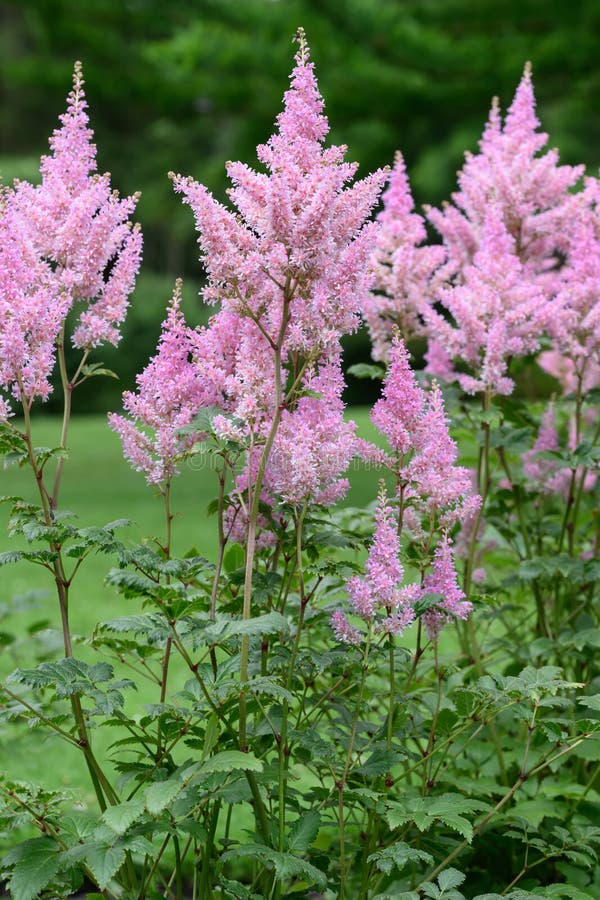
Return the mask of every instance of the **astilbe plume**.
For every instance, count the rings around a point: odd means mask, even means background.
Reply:
[[[339,495],[341,474],[348,460],[352,429],[344,424],[339,339],[358,325],[360,311],[372,280],[369,264],[377,231],[376,223],[365,223],[388,174],[382,170],[349,186],[357,167],[344,161],[345,147],[323,147],[329,127],[304,38],[300,34],[300,47],[275,133],[257,154],[266,171],[258,172],[241,163],[229,163],[226,171],[234,184],[228,193],[237,213],[217,202],[207,189],[190,178],[172,175],[175,188],[192,208],[199,233],[199,247],[208,278],[202,293],[206,303],[220,303],[220,310],[196,341],[195,357],[201,370],[204,356],[219,356],[216,347],[220,344],[224,361],[217,405],[223,410],[215,420],[218,430],[255,447],[264,446],[275,421],[277,434],[264,475],[265,489],[289,503],[321,502]],[[326,447],[319,452],[319,439]],[[254,482],[247,472],[246,483]]]
[[[319,366],[308,370],[302,384],[307,393],[298,399],[295,409],[283,411],[266,475],[265,485],[271,494],[297,507],[307,502],[323,505],[333,504],[346,493],[349,483],[343,476],[357,450],[356,431],[354,422],[345,422],[343,417],[344,405],[341,399],[344,383],[338,354],[322,361]]]
[[[384,492],[380,494],[376,515],[375,534],[366,565],[364,578],[354,577],[347,585],[352,614],[391,634],[400,634],[415,617],[415,603],[426,593],[440,594],[441,600],[428,613],[425,621],[430,635],[435,638],[441,627],[451,616],[466,617],[470,608],[457,585],[453,551],[448,534],[450,528],[475,514],[480,504],[480,497],[472,492],[470,471],[456,465],[458,450],[449,433],[441,392],[435,382],[427,392],[420,387],[410,366],[408,353],[401,337],[397,333],[391,343],[389,367],[383,386],[382,395],[373,408],[371,418],[378,430],[386,437],[392,451],[381,460],[395,476],[398,510],[393,510]],[[402,586],[403,571],[400,559],[400,540],[405,527],[410,533],[412,541],[422,545],[421,583]],[[360,643],[364,633],[349,620],[343,610],[336,610],[332,619],[333,630],[339,640],[350,643]],[[434,548],[432,561],[427,557],[433,544]]]
[[[389,368],[384,381],[382,395],[373,408],[371,418],[375,426],[387,438],[394,455],[388,458],[388,466],[394,470],[403,499],[416,509],[420,515],[426,515],[445,528],[462,519],[479,504],[479,497],[472,494],[471,477],[468,470],[456,465],[458,450],[450,435],[441,392],[438,385],[434,383],[428,392],[418,385],[415,374],[410,365],[408,352],[402,339],[397,335],[392,342]],[[416,523],[416,518],[412,515],[411,520]]]
[[[569,233],[569,242],[566,262],[561,273],[561,284],[547,316],[546,329],[554,344],[554,357],[545,356],[546,368],[558,375],[567,391],[576,393],[579,382],[583,393],[600,384],[600,183],[594,179],[589,179],[583,192],[579,195],[575,218]]]
[[[189,426],[200,406],[205,402],[207,391],[210,398],[210,381],[208,386],[198,370],[191,363],[191,356],[194,350],[193,333],[186,325],[181,308],[181,282],[177,281],[163,326],[156,353],[142,373],[137,376],[137,391],[123,393],[123,403],[129,418],[115,414],[109,414],[109,425],[121,438],[125,457],[137,471],[144,472],[149,483],[163,486],[177,471],[177,463],[191,448],[200,435],[193,430],[181,431]]]
[[[400,559],[400,546],[397,517],[390,505],[384,488],[380,492],[375,518],[375,530],[365,567],[365,577],[355,576],[345,585],[350,599],[351,614],[376,631],[400,635],[415,619],[414,604],[422,592],[418,584],[402,585],[404,571]],[[332,614],[332,628],[337,639],[345,643],[358,644],[364,639],[364,630],[353,625],[343,610],[339,609]]]
[[[472,609],[472,604],[466,600],[464,593],[457,583],[457,576],[455,567],[453,549],[448,538],[445,534],[435,548],[431,571],[426,576],[424,582],[424,589],[427,593],[441,596],[435,607],[427,609],[423,615],[424,624],[429,637],[435,640],[444,624],[453,619],[466,619]]]
[[[363,309],[370,333],[374,360],[386,360],[394,330],[398,327],[405,339],[423,333],[423,309],[432,297],[432,275],[445,259],[445,249],[440,245],[425,244],[427,234],[423,217],[415,212],[405,163],[401,154],[397,153],[389,184],[382,197],[384,207],[377,217],[380,226],[374,257],[375,278],[372,293],[365,302]]]
[[[568,498],[572,474],[571,469],[561,466],[559,458],[546,458],[540,455],[545,452],[559,453],[561,449],[554,405],[550,403],[542,415],[539,431],[533,446],[530,450],[522,454],[523,471],[528,480],[528,487],[547,495],[556,494],[564,498]],[[576,482],[581,484],[581,489],[586,492],[593,490],[597,482],[597,472],[584,470],[582,466],[578,466],[575,473]],[[578,441],[575,419],[571,416],[568,423],[568,434],[566,444],[569,450],[575,451]],[[596,410],[591,410],[591,421],[595,428],[597,424]]]
[[[543,413],[538,434],[531,450],[527,451],[522,455],[523,471],[528,480],[530,486],[544,493],[562,493],[568,485],[569,473],[565,470],[559,470],[558,460],[542,458],[539,454],[549,451],[555,452],[559,450],[559,443],[554,406],[550,404]]]
[[[554,292],[559,278],[559,258],[567,249],[568,224],[572,219],[574,200],[570,190],[583,175],[583,166],[572,167],[558,164],[558,152],[554,149],[543,152],[549,137],[539,129],[530,65],[527,64],[511,105],[503,121],[497,99],[493,101],[488,121],[476,154],[467,153],[463,169],[458,175],[459,190],[452,195],[452,202],[441,209],[428,208],[427,217],[442,237],[447,252],[446,277],[459,276],[463,267],[471,263],[485,237],[487,209],[491,200],[496,204],[503,224],[515,243],[515,251],[522,262],[524,277],[539,287],[547,298]]]
[[[68,298],[57,290],[51,267],[38,255],[25,220],[16,206],[14,191],[6,189],[0,198],[0,386],[9,392],[16,398],[29,405],[37,398],[45,400],[51,392],[50,376],[55,362],[55,344],[69,306]],[[0,421],[12,414],[9,401],[0,397]]]
[[[50,138],[50,154],[42,158],[40,170],[43,179],[37,187],[21,181],[15,184],[15,204],[27,225],[30,240],[37,254],[53,267],[56,294],[68,299],[69,305],[78,302],[85,304],[74,330],[73,343],[78,348],[93,348],[105,342],[116,344],[119,339],[119,327],[123,322],[141,259],[142,237],[139,227],[128,221],[137,204],[137,195],[122,198],[110,187],[110,174],[97,174],[96,151],[88,119],[81,66],[76,62],[73,78],[73,88],[68,98],[66,112],[60,118],[61,125]]]
[[[439,288],[437,298],[449,315],[449,319],[431,305],[425,310],[425,317],[430,334],[435,335],[435,343],[441,347],[445,355],[442,361],[458,359],[468,366],[472,373],[456,373],[455,378],[467,393],[485,392],[503,395],[512,393],[514,383],[507,373],[511,358],[525,355],[538,349],[540,337],[549,314],[549,303],[536,280],[528,277],[515,245],[515,240],[506,228],[500,206],[495,201],[488,204],[477,248],[470,263],[464,265],[459,283]],[[437,372],[434,360],[430,355],[428,369],[433,375],[445,376],[447,371]]]

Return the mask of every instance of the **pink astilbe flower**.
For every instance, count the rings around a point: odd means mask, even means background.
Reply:
[[[582,176],[584,168],[558,165],[558,152],[553,149],[542,153],[549,137],[539,130],[530,67],[528,63],[503,123],[497,100],[493,102],[488,121],[477,154],[467,153],[464,166],[458,177],[459,190],[451,196],[454,203],[445,205],[443,209],[428,209],[427,217],[441,235],[448,254],[447,277],[458,274],[472,262],[485,236],[487,208],[491,200],[497,205],[502,223],[515,243],[515,251],[523,264],[523,274],[531,284],[536,284],[547,298],[554,292],[559,274],[559,259],[566,249],[567,228],[575,201],[569,191]]]
[[[77,302],[85,303],[73,335],[74,346],[82,348],[93,348],[104,342],[116,344],[140,263],[142,240],[141,231],[128,220],[137,203],[137,196],[121,198],[110,188],[110,174],[97,175],[96,150],[89,125],[80,63],[75,63],[72,92],[68,96],[67,111],[60,118],[61,125],[50,139],[51,154],[41,159],[42,183],[35,187],[25,182],[15,183],[16,202],[21,214],[27,221],[31,240],[37,253],[53,267],[56,284],[55,291],[68,299],[70,305]]]
[[[59,292],[50,265],[40,258],[32,241],[28,225],[17,207],[14,191],[5,190],[0,198],[0,387],[8,391],[16,398],[29,405],[37,398],[45,400],[51,392],[50,376],[55,362],[55,344],[69,307],[69,298]],[[0,399],[0,421],[10,415],[10,405],[7,399]]]
[[[561,284],[551,308],[548,313],[546,326],[560,361],[561,380],[565,388],[575,393],[579,381],[584,392],[600,384],[600,184],[593,179],[589,179],[584,192],[580,195],[576,218],[570,232],[567,261],[561,273]]]
[[[239,442],[246,457],[245,485],[252,491],[259,471],[255,460],[267,446],[261,497],[266,490],[266,502],[299,504],[332,502],[342,494],[346,484],[341,477],[354,450],[354,427],[343,422],[340,338],[357,326],[361,309],[373,279],[369,264],[379,226],[366,222],[388,174],[382,170],[350,186],[357,165],[344,162],[345,148],[323,146],[329,128],[303,34],[275,134],[256,151],[266,171],[255,171],[241,163],[228,163],[233,211],[216,201],[205,187],[188,178],[172,175],[175,187],[193,211],[199,235],[200,254],[208,277],[202,296],[208,304],[220,303],[220,311],[196,339],[195,357],[201,375],[215,361],[209,376],[215,389],[212,402],[223,410],[215,419],[219,432]],[[237,523],[245,519],[239,508],[233,514]],[[254,447],[252,460],[247,447]]]
[[[218,203],[205,188],[188,178],[173,175],[175,187],[193,210],[199,234],[199,245],[209,281],[202,294],[208,303],[221,302],[222,309],[248,320],[252,337],[241,356],[248,369],[263,370],[266,355],[284,331],[283,359],[292,351],[315,360],[321,352],[328,354],[342,335],[354,329],[372,278],[368,265],[378,226],[365,222],[387,176],[383,169],[348,188],[357,166],[343,161],[345,147],[322,147],[328,127],[308,51],[302,40],[276,132],[257,152],[268,172],[256,172],[241,163],[230,163],[227,169],[233,185],[229,193],[238,215]],[[274,395],[270,387],[271,409]]]
[[[535,281],[528,278],[516,249],[515,241],[505,226],[499,204],[494,202],[488,204],[478,245],[471,263],[464,266],[461,283],[439,289],[437,298],[451,316],[451,321],[433,307],[426,308],[425,315],[429,330],[450,359],[459,359],[470,367],[473,374],[456,374],[459,384],[468,394],[486,390],[491,394],[511,394],[514,384],[507,373],[510,358],[525,355],[536,350],[548,313],[543,293]]]
[[[435,640],[444,624],[453,618],[466,620],[472,609],[472,604],[466,600],[465,595],[458,585],[452,546],[448,538],[444,536],[435,549],[433,563],[431,572],[426,575],[424,582],[424,591],[430,594],[438,594],[441,598],[436,606],[425,611],[423,618],[426,630],[430,639]]]
[[[345,493],[350,483],[343,476],[357,450],[355,422],[344,422],[344,405],[341,399],[343,378],[339,356],[324,361],[316,370],[310,369],[304,380],[304,388],[311,393],[300,397],[294,410],[284,410],[266,472],[265,483],[271,493],[294,505],[300,505],[309,501],[318,504],[329,505],[338,501]]]
[[[335,638],[340,642],[354,645],[358,645],[362,642],[363,636],[360,630],[351,624],[345,614],[340,610],[335,610],[331,616],[331,625]]]
[[[347,583],[346,587],[350,600],[352,614],[381,631],[399,635],[415,620],[414,604],[422,592],[415,584],[402,586],[404,571],[400,559],[400,544],[397,519],[388,501],[385,490],[381,490],[377,507],[375,532],[366,563],[364,577],[355,576]],[[358,643],[361,632],[350,625],[343,612],[335,611],[332,621],[334,632],[339,639],[350,643]]]
[[[363,309],[371,336],[374,360],[387,360],[391,339],[395,329],[399,328],[405,339],[423,333],[423,309],[431,297],[430,283],[433,273],[445,259],[445,249],[439,245],[424,245],[427,235],[423,218],[415,212],[405,164],[401,154],[397,153],[389,185],[383,196],[383,209],[377,217],[380,226],[374,258],[375,276],[374,291],[365,301]]]
[[[423,414],[425,399],[424,392],[418,385],[409,361],[409,355],[402,339],[397,335],[393,341],[389,356],[389,368],[383,384],[382,396],[376,403],[371,412],[371,420],[376,427],[387,439],[393,450],[402,457],[414,449],[416,433]]]
[[[410,487],[408,497],[415,494],[421,508],[431,516],[438,515],[440,524],[446,526],[462,520],[471,510],[480,508],[480,497],[472,492],[470,470],[456,465],[458,457],[457,445],[450,435],[441,392],[438,385],[434,382],[428,394],[426,411],[415,433],[415,453],[402,473]]]
[[[572,475],[571,469],[560,466],[560,460],[540,458],[540,454],[545,451],[558,452],[561,448],[556,423],[554,407],[551,403],[543,413],[539,431],[532,449],[522,454],[523,471],[534,489],[544,494],[557,494],[567,498]],[[582,488],[585,492],[593,490],[597,480],[597,472],[587,471],[583,477]],[[568,446],[570,450],[576,450],[577,438],[575,421],[572,417],[569,422]],[[576,469],[576,479],[579,483],[583,471],[581,466]],[[598,417],[594,416],[594,426]]]
[[[391,343],[390,364],[383,386],[382,396],[372,410],[371,419],[380,432],[385,435],[396,457],[387,462],[396,472],[404,499],[417,506],[420,512],[429,516],[438,516],[441,524],[447,526],[465,516],[469,510],[479,504],[479,497],[472,494],[469,471],[456,465],[458,454],[456,445],[450,436],[440,389],[435,382],[427,394],[418,384],[409,363],[408,353],[401,338],[396,336]]]
[[[181,430],[190,425],[196,413],[206,400],[206,384],[191,360],[193,351],[192,333],[186,325],[180,307],[182,282],[178,281],[163,325],[156,355],[152,358],[143,372],[137,376],[137,391],[123,393],[123,405],[130,418],[114,414],[109,415],[109,426],[120,435],[123,445],[124,455],[135,469],[145,473],[148,483],[162,485],[177,472],[177,461],[189,451],[200,435],[194,432],[182,434]]]
[[[577,390],[577,370],[574,362],[569,357],[565,356],[558,350],[549,350],[541,352],[537,358],[538,365],[547,373],[555,378],[560,384],[564,394],[574,394]],[[595,361],[593,357],[588,357],[585,364],[582,379],[582,390],[584,394],[593,389],[600,387],[600,364]]]
[[[559,468],[558,460],[540,458],[539,454],[546,451],[559,451],[559,441],[556,426],[555,412],[553,405],[549,405],[543,414],[538,434],[532,449],[522,454],[523,471],[533,487],[543,493],[563,493],[568,484],[570,474],[567,470]]]

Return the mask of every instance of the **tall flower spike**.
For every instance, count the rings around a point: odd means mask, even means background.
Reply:
[[[124,454],[135,470],[144,472],[149,483],[162,484],[178,472],[176,463],[193,445],[199,435],[192,433],[181,434],[181,430],[190,424],[200,406],[205,403],[204,380],[190,359],[194,349],[193,334],[186,325],[180,308],[181,298],[181,281],[177,280],[156,353],[142,373],[137,376],[137,392],[124,392],[123,405],[130,418],[115,414],[109,414],[109,426],[120,435],[123,445]]]
[[[5,189],[0,196],[0,386],[9,392],[16,398],[29,405],[37,398],[45,400],[51,392],[50,376],[55,362],[55,344],[69,306],[68,298],[59,292],[50,266],[40,258],[31,240],[28,224],[17,208],[14,191]],[[10,415],[10,406],[7,400],[0,398],[0,421]]]
[[[74,346],[91,348],[105,342],[116,344],[119,339],[119,327],[123,322],[141,259],[142,239],[140,229],[129,221],[137,202],[137,195],[122,198],[110,188],[110,174],[97,175],[96,152],[88,119],[81,65],[76,62],[73,78],[73,88],[68,98],[66,112],[60,118],[60,126],[50,138],[50,154],[41,159],[42,183],[34,187],[25,182],[16,183],[16,198],[21,214],[27,221],[32,241],[39,255],[53,266],[56,290],[68,298],[70,305],[82,301],[85,305],[73,335]]]
[[[414,605],[421,593],[419,586],[414,584],[402,586],[404,573],[400,558],[400,544],[397,519],[389,504],[385,489],[382,482],[377,505],[375,532],[366,563],[364,578],[356,576],[347,583],[346,587],[350,600],[352,614],[369,624],[373,624],[377,630],[399,635],[415,620]],[[360,643],[362,633],[349,623],[344,612],[339,610],[332,615],[332,626],[337,639],[349,643]]]
[[[441,245],[423,245],[427,238],[424,219],[415,211],[404,160],[401,154],[397,153],[388,188],[383,195],[383,208],[377,218],[381,226],[374,255],[375,278],[372,293],[364,303],[364,314],[371,336],[374,360],[387,360],[394,329],[399,328],[405,339],[423,333],[423,308],[431,299],[431,282],[434,272],[445,259],[445,251]]]
[[[463,389],[469,393],[487,390],[495,394],[511,394],[514,382],[508,377],[508,359],[536,350],[548,313],[548,303],[539,284],[528,277],[517,251],[514,239],[505,227],[501,205],[493,202],[488,204],[477,248],[471,263],[463,268],[461,280],[457,284],[440,288],[437,298],[450,314],[450,320],[433,307],[427,308],[425,315],[430,333],[450,359],[458,359],[472,368],[472,374],[457,374],[456,378]]]
[[[560,260],[565,251],[574,200],[570,190],[582,176],[583,166],[559,166],[557,150],[542,152],[549,137],[539,130],[530,67],[528,63],[503,124],[497,100],[493,102],[489,118],[477,154],[467,154],[464,166],[458,177],[459,190],[451,196],[453,201],[442,209],[428,209],[427,217],[441,235],[448,254],[446,276],[455,275],[471,262],[481,243],[488,205],[492,197],[498,206],[504,226],[513,239],[527,277],[549,296],[555,289],[559,278]]]
[[[445,623],[453,618],[466,619],[472,609],[472,604],[465,599],[465,594],[458,586],[452,547],[448,538],[444,536],[435,549],[432,570],[426,577],[424,583],[425,591],[432,594],[438,594],[442,597],[436,607],[426,610],[423,617],[428,636],[433,640],[437,639],[439,632]]]
[[[209,346],[211,332],[227,320],[229,337],[224,342],[224,379],[218,428],[244,446],[263,447],[275,421],[277,434],[269,445],[260,497],[266,490],[272,503],[324,503],[338,498],[347,485],[341,476],[354,450],[354,429],[343,420],[340,338],[358,326],[360,312],[372,280],[369,263],[379,226],[366,222],[388,174],[382,170],[349,186],[357,167],[344,161],[346,148],[323,146],[329,127],[303,32],[298,35],[300,47],[274,135],[256,150],[264,169],[259,172],[240,162],[228,163],[227,170],[232,185],[228,193],[233,210],[217,202],[205,187],[188,178],[172,175],[174,186],[194,212],[201,256],[208,278],[202,295],[209,304],[220,303],[218,318],[212,318],[198,343]],[[248,455],[240,485],[253,486],[255,460]]]
[[[423,392],[416,382],[414,372],[410,366],[408,352],[402,339],[397,335],[393,340],[390,352],[390,364],[383,386],[382,396],[373,407],[371,414],[371,420],[376,427],[387,439],[393,450],[402,456],[414,449],[414,437],[423,414],[424,402]]]
[[[472,494],[469,471],[456,465],[458,450],[449,433],[441,391],[435,382],[427,394],[418,384],[409,363],[408,353],[402,340],[397,334],[393,340],[390,352],[390,365],[384,382],[382,396],[374,406],[371,416],[374,425],[387,439],[397,458],[387,462],[394,471],[402,488],[404,499],[411,502],[413,509],[445,528],[458,521],[479,504],[480,498]],[[412,518],[417,525],[414,514]]]
[[[579,194],[576,221],[571,231],[567,260],[562,272],[562,282],[552,307],[548,310],[547,329],[559,358],[553,363],[557,374],[563,369],[562,382],[573,390],[577,390],[577,380],[581,380],[585,392],[600,383],[600,182],[591,178],[587,180],[585,190]],[[546,363],[552,367],[552,357],[546,356]]]
[[[329,128],[307,46],[303,37],[283,107],[277,119],[277,129],[267,143],[257,148],[258,156],[268,171],[258,173],[241,163],[228,163],[227,170],[233,184],[228,194],[239,215],[219,204],[204,187],[190,179],[173,175],[174,185],[194,211],[202,259],[210,279],[203,293],[206,300],[254,322],[255,334],[275,343],[285,315],[286,350],[300,352],[312,358],[335,345],[340,336],[354,329],[372,278],[368,264],[378,227],[364,222],[377,201],[386,173],[383,169],[347,188],[357,166],[343,162],[345,147],[322,147]]]

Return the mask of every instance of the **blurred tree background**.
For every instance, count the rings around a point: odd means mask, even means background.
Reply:
[[[5,183],[17,177],[35,180],[41,154],[65,104],[74,59],[82,59],[101,171],[108,170],[120,192],[143,191],[137,213],[145,234],[144,265],[120,350],[101,353],[105,363],[119,371],[120,382],[92,383],[85,403],[90,410],[119,407],[119,391],[130,386],[153,350],[174,277],[186,277],[186,314],[195,324],[207,316],[196,296],[201,280],[191,213],[172,192],[168,170],[191,174],[225,199],[224,161],[232,158],[254,163],[256,146],[270,135],[292,64],[292,37],[300,23],[305,27],[332,125],[331,140],[349,145],[349,158],[359,161],[362,174],[391,161],[397,147],[405,153],[416,202],[438,204],[451,194],[465,149],[475,149],[494,94],[505,107],[511,100],[526,59],[532,60],[540,117],[565,163],[585,162],[591,172],[600,164],[600,121],[596,113],[600,91],[600,5],[597,0],[477,0],[249,0],[6,0],[0,3],[0,170]],[[367,339],[361,334],[348,342],[348,362],[368,355]],[[348,399],[365,399],[356,384]]]

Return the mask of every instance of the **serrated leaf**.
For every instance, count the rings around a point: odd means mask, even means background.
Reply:
[[[51,839],[43,837],[26,841],[19,845],[4,858],[3,863],[14,865],[9,881],[10,895],[14,900],[34,900],[58,872],[60,864],[60,858],[56,843]]]
[[[451,867],[442,871],[438,877],[438,883],[442,891],[458,887],[464,883],[466,879],[466,875],[456,869]]]
[[[244,844],[229,850],[222,854],[222,861],[234,858],[247,857],[254,858],[274,869],[278,878],[282,880],[289,878],[301,877],[309,884],[315,884],[320,888],[326,888],[327,880],[323,872],[311,864],[289,853],[285,853],[271,849],[265,845],[257,844]]]
[[[123,864],[125,857],[125,850],[123,846],[119,844],[113,846],[103,843],[91,844],[86,850],[85,857],[88,866],[94,877],[98,886],[103,890],[107,888],[111,880]]]
[[[160,782],[155,782],[146,789],[145,794],[145,807],[150,814],[156,815],[163,811],[177,796],[183,790],[184,785],[180,779],[173,778]]]
[[[310,810],[299,818],[293,825],[290,833],[289,842],[289,848],[291,852],[304,853],[316,838],[320,828],[321,820],[320,814],[315,810]]]
[[[386,818],[391,828],[396,828],[408,823],[413,822],[420,831],[427,831],[436,821],[440,821],[449,828],[458,832],[470,843],[473,835],[473,825],[462,815],[482,811],[488,808],[485,804],[469,798],[465,798],[458,794],[447,793],[436,797],[419,797],[399,802],[388,803]]]
[[[211,757],[201,764],[197,770],[197,775],[213,774],[217,772],[248,771],[259,772],[263,772],[263,763],[252,754],[236,750],[223,751]]]
[[[370,855],[367,860],[368,863],[375,862],[377,868],[386,874],[389,875],[394,867],[401,871],[407,864],[422,862],[429,864],[433,863],[433,858],[429,853],[412,847],[405,842],[399,841],[391,846]]]
[[[0,554],[0,566],[12,564],[20,561],[25,558],[25,554],[21,551],[5,551]]]
[[[123,835],[132,824],[143,815],[145,808],[145,802],[140,798],[124,802],[106,809],[102,816],[102,820],[118,835]]]
[[[223,565],[225,572],[230,573],[240,568],[244,565],[245,557],[244,551],[240,544],[234,543],[229,546],[223,558]]]

